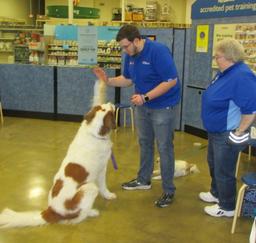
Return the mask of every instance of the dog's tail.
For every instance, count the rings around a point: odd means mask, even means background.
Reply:
[[[94,90],[93,102],[92,106],[100,105],[104,103],[106,103],[106,85],[104,81],[100,80],[97,80],[95,81]]]
[[[37,226],[47,224],[47,222],[42,218],[41,213],[40,211],[17,212],[7,208],[5,209],[4,209],[0,215],[0,228],[9,228],[20,227],[33,226]]]

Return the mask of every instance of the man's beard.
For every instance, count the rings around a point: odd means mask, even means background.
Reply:
[[[134,49],[134,54],[130,56],[135,57],[141,52],[138,51],[138,47],[135,46]]]

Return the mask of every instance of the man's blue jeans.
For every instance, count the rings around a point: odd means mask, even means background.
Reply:
[[[153,171],[154,165],[154,141],[156,140],[158,150],[160,158],[160,164],[162,180],[162,185],[164,193],[175,193],[175,187],[173,181],[175,165],[174,160],[174,148],[173,143],[175,123],[176,107],[169,107],[161,109],[150,109],[144,106],[135,106],[135,120],[139,139],[140,151],[140,167],[137,179],[141,182],[150,182]]]
[[[239,150],[241,150],[240,146],[231,145],[227,143],[228,139],[229,132],[222,133],[208,133],[208,162],[210,173],[212,179],[210,193],[219,199],[219,205],[222,209],[227,210],[234,210],[236,202],[236,180],[235,176],[236,164],[238,156]]]

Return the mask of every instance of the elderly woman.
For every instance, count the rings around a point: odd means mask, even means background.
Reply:
[[[226,39],[217,43],[214,57],[216,61],[219,71],[203,94],[202,99],[202,118],[203,124],[208,133],[208,156],[207,156],[211,179],[210,192],[201,192],[198,197],[203,201],[216,204],[204,207],[204,211],[208,214],[215,217],[222,217],[220,216],[232,217],[234,213],[236,197],[236,182],[235,173],[236,163],[239,151],[239,146],[228,143],[229,134],[232,130],[237,137],[242,136],[254,121],[256,112],[256,76],[244,62],[244,51],[242,45],[237,41],[233,39]]]

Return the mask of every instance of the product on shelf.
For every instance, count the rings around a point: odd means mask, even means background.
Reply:
[[[142,8],[133,8],[132,13],[132,20],[135,21],[143,21],[144,19],[144,9]]]
[[[98,54],[97,52],[98,58],[97,56],[98,64],[101,66],[106,68],[119,69],[121,68],[121,49],[119,45],[116,41],[116,40],[107,41],[105,40],[98,40]]]
[[[78,46],[77,41],[69,40],[54,40],[52,43],[48,44],[48,64],[51,65],[77,65],[78,63]]]
[[[213,34],[219,37],[215,40],[218,41],[228,37],[229,38],[234,38],[240,42],[243,45],[244,49],[246,55],[245,62],[255,73],[256,71],[256,24],[254,23],[241,23],[237,24],[222,24],[217,27],[219,27],[217,33]],[[214,69],[218,68],[215,60],[213,58],[212,66]],[[228,30],[228,32],[222,31],[226,29]]]
[[[145,20],[148,21],[156,21],[157,19],[157,1],[153,0],[148,0],[146,1],[145,16]]]
[[[1,63],[13,63],[15,59],[15,61],[19,63],[29,63],[29,59],[30,53],[28,47],[34,33],[42,33],[43,29],[36,28],[35,26],[25,25],[25,21],[18,20],[7,18],[0,17],[0,48],[1,60],[0,58]]]
[[[247,23],[249,24],[237,24],[235,30],[235,38],[243,45],[246,55],[246,59],[245,61],[255,73],[256,71],[256,24],[251,24]]]

